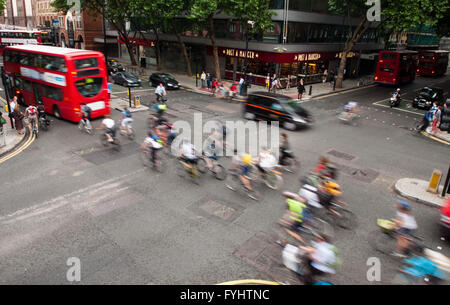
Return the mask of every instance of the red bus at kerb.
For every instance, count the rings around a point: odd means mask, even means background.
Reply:
[[[427,50],[425,51],[421,51],[419,55],[419,62],[417,72],[419,75],[426,76],[441,76],[446,74],[448,68],[449,58],[449,52],[444,50]]]
[[[60,118],[79,123],[81,116],[81,103],[86,103],[92,110],[92,118],[100,117],[110,113],[110,103],[108,91],[107,71],[103,53],[93,51],[37,45],[25,45],[6,47],[3,55],[4,71],[13,81],[14,89],[20,103],[27,105],[36,104],[42,100],[46,112]]]
[[[404,51],[381,51],[378,60],[376,74],[374,79],[374,83],[386,85],[398,85],[411,82],[415,80],[418,60],[418,52],[406,50]]]

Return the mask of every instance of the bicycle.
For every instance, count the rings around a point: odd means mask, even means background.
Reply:
[[[135,134],[130,121],[125,126],[125,132],[124,129],[120,122],[119,123],[118,121],[117,126],[121,126],[120,133],[123,137],[124,136],[126,135],[132,142],[135,138]]]
[[[349,205],[347,203],[340,201],[332,201],[330,209],[327,209],[325,217],[328,221],[336,226],[340,227],[344,229],[349,230],[353,229],[356,225],[356,217],[353,212],[352,212],[345,207]]]
[[[38,134],[39,132],[37,126],[37,122],[36,118],[30,118],[30,122],[29,123],[31,124],[32,128],[32,133],[36,136],[34,137],[38,138]]]
[[[187,175],[189,176],[192,182],[198,185],[198,179],[199,175],[195,164],[190,164],[184,160],[180,157],[177,160],[177,166],[176,171],[178,176],[182,178],[183,178]]]
[[[47,118],[43,116],[40,116],[38,121],[39,125],[39,128],[43,130],[48,130],[48,129],[50,125],[50,120]]]
[[[300,164],[300,163],[297,158],[293,155],[292,151],[288,150],[285,151],[286,156],[283,160],[278,166],[279,167],[285,171],[289,173],[295,173],[299,170]]]
[[[261,196],[260,193],[253,188],[252,189],[248,189],[244,184],[241,179],[240,174],[237,170],[233,170],[229,172],[227,176],[228,178],[226,182],[226,187],[231,190],[235,192],[239,191],[239,190],[244,192],[247,196],[253,200],[258,201],[259,201]]]
[[[155,162],[153,162],[152,157],[152,150],[147,148],[141,150],[140,154],[141,162],[142,160],[144,166],[147,167],[151,167],[155,170],[161,173],[163,172],[166,167],[165,168],[164,160],[163,160],[156,150],[155,154]]]
[[[111,142],[109,141],[107,136],[106,133],[102,133],[100,136],[100,140],[102,145],[106,147],[110,146],[111,145],[113,146],[114,150],[118,151],[121,148],[119,139],[117,137],[113,137],[113,141]]]
[[[378,229],[370,233],[368,239],[370,244],[373,249],[379,252],[387,255],[391,255],[396,248],[397,242],[397,237],[398,233],[395,229],[395,224],[393,221],[384,219],[378,219],[377,222]],[[417,254],[421,256],[425,247],[421,242],[424,241],[420,236],[410,235],[407,250],[407,255]]]
[[[213,173],[216,179],[222,181],[226,179],[227,175],[227,173],[224,167],[220,164],[219,164],[217,160],[208,157],[203,154],[198,160],[197,167],[198,171],[203,174],[207,172],[208,170]],[[208,168],[207,166],[208,162],[207,161],[207,157],[212,163],[212,168]]]
[[[254,180],[255,181],[259,179],[263,181],[266,186],[273,190],[276,190],[281,189],[280,188],[283,183],[282,173],[274,169],[267,170],[266,173],[262,173],[255,167],[257,166],[252,165],[249,176],[250,180]]]
[[[86,118],[84,121],[82,118],[78,124],[78,127],[80,131],[85,132],[90,135],[92,135],[94,134],[94,130],[91,124],[89,119]]]

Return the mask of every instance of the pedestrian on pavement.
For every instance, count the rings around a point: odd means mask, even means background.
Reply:
[[[298,83],[297,85],[298,95],[298,99],[301,100],[302,98],[302,96],[306,90],[305,90],[303,78],[301,78]]]
[[[251,88],[251,86],[253,83],[254,78],[251,72],[249,73],[248,84],[248,88]]]
[[[201,88],[205,88],[206,79],[206,75],[205,71],[202,71],[201,78]]]
[[[327,80],[328,75],[328,71],[326,68],[323,73],[322,83],[323,82],[324,84]]]
[[[286,86],[286,90],[289,90],[291,87],[291,75],[288,75],[287,77]]]
[[[208,71],[207,76],[207,87],[210,91],[212,88],[212,76]]]
[[[441,107],[442,106],[437,106],[437,107],[433,114],[433,119],[431,132],[434,133],[440,133],[440,130],[437,128],[440,126],[441,112],[442,114]]]
[[[277,89],[280,87],[279,82],[279,80],[277,74],[274,74],[273,77],[272,84],[272,88],[271,88],[274,93],[276,92],[276,88]]]
[[[9,116],[11,120],[11,128],[14,128],[13,117],[14,119],[14,111],[16,107],[17,103],[17,96],[14,96],[11,102],[10,103],[9,108],[10,106]]]
[[[217,88],[219,87],[219,85],[217,81],[217,79],[213,79],[212,84],[212,96],[214,96]]]
[[[266,79],[266,87],[270,93],[270,83],[271,77],[270,79],[270,75],[268,72]]]
[[[18,105],[16,104],[14,111],[14,115],[15,127],[18,133],[19,134],[23,134],[24,125],[23,122],[24,115],[20,110]]]
[[[423,118],[422,124],[419,130],[422,131],[426,131],[429,125],[432,120],[433,116],[433,112],[430,108],[425,114]]]
[[[329,81],[331,85],[333,84],[335,76],[334,70],[331,70],[329,74]]]
[[[242,96],[242,90],[244,82],[244,78],[242,77],[241,76],[239,83],[239,95]]]

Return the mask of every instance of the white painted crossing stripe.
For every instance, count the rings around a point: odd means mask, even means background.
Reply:
[[[386,105],[380,104],[381,103],[387,101],[387,99],[386,99],[384,100],[383,100],[373,103],[373,105],[381,107],[390,108],[391,110],[391,107]],[[424,115],[416,112],[415,112],[403,109],[398,108],[394,108],[396,109],[394,110],[401,111],[409,113],[416,115],[422,116]],[[399,115],[400,117],[400,114]]]

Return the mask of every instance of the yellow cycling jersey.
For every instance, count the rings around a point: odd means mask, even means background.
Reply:
[[[245,165],[250,165],[252,161],[252,156],[249,154],[243,154],[241,158],[242,158],[242,163]]]

